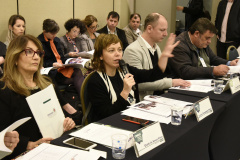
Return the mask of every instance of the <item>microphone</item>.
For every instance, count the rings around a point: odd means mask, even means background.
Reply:
[[[119,65],[122,70],[125,76],[127,73],[129,73],[129,71],[126,64],[124,60],[119,60]],[[133,91],[137,90],[136,89],[135,85],[133,85],[132,88]]]

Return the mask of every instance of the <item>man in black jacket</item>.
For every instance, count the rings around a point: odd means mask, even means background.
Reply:
[[[117,35],[118,37],[122,42],[123,46],[123,52],[128,45],[128,43],[125,33],[125,31],[115,26],[117,26],[120,19],[120,17],[118,13],[114,11],[110,11],[112,12],[109,12],[107,19],[107,25],[102,28],[96,32],[99,32],[97,33],[113,34]]]
[[[213,23],[206,18],[199,18],[189,29],[189,31],[182,32],[176,39],[176,41],[180,41],[180,44],[176,47],[175,47],[173,51],[174,57],[169,59],[170,66],[172,70],[173,70],[177,77],[188,80],[192,79],[201,78],[212,78],[215,76],[221,76],[226,75],[229,69],[228,65],[235,66],[238,60],[228,61],[217,56],[213,52],[209,46],[211,42],[211,38],[217,33],[217,31]]]
[[[219,2],[215,24],[215,25],[218,30],[217,37],[218,37],[217,46],[217,55],[225,59],[226,59],[226,55],[228,47],[232,45],[238,48],[240,44],[240,0],[222,0]]]

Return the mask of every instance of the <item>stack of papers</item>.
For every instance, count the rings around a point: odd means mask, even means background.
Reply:
[[[108,125],[105,125],[96,123],[92,123],[84,127],[77,131],[70,134],[72,136],[78,137],[83,139],[98,143],[111,148],[112,144],[112,141],[111,136],[115,134],[124,134],[128,136],[129,138],[127,146],[127,148],[131,148],[129,147],[133,146],[133,141],[132,134],[133,132],[125,130],[118,128],[112,127]]]
[[[137,118],[153,121],[159,121],[159,122],[167,124],[170,123],[171,119],[171,107],[174,106],[178,107],[183,108],[183,114],[185,114],[189,112],[189,109],[192,104],[192,103],[163,97],[159,96],[153,96],[149,95],[149,96],[144,97],[144,101],[142,101],[134,105],[130,106],[129,105],[129,109],[123,111],[121,115],[125,115]]]
[[[190,82],[191,82],[191,86],[189,87],[179,87],[181,86],[174,87],[169,88],[171,89],[185,90],[190,91],[201,92],[206,93],[213,90],[214,89],[211,85],[212,83],[212,79],[208,79],[204,80],[186,80]]]

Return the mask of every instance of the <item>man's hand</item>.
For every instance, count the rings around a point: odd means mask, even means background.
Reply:
[[[220,66],[215,66],[213,69],[213,74],[216,76],[221,76],[226,75],[229,69],[230,68],[226,65],[218,65]]]
[[[232,60],[230,63],[230,66],[236,66],[238,62],[239,59],[234,59],[236,60]]]
[[[184,7],[182,6],[178,6],[176,7],[177,11],[183,11]]]

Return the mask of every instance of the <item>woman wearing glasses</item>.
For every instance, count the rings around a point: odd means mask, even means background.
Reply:
[[[86,44],[83,44],[84,48],[88,48],[87,49],[86,51],[90,51],[94,49],[94,44],[96,39],[99,35],[100,34],[96,32],[96,31],[98,27],[98,23],[97,18],[92,15],[89,15],[85,17],[84,22],[87,29],[87,30],[83,35],[82,33],[81,37],[84,41],[82,42]]]
[[[78,19],[69,19],[65,24],[64,26],[67,31],[66,35],[65,35],[62,37],[60,37],[61,45],[61,47],[63,51],[64,56],[69,58],[70,57],[79,57],[79,56],[83,57],[85,56],[78,53],[87,50],[82,47],[82,41],[79,37],[80,32],[81,34],[85,32],[86,30],[86,29],[83,22],[82,22]]]
[[[40,144],[45,142],[48,143],[53,139],[50,137],[42,137],[40,131],[26,100],[26,96],[27,97],[45,88],[51,84],[51,80],[47,77],[40,74],[40,70],[43,65],[43,51],[42,47],[41,42],[34,37],[30,35],[22,35],[13,39],[10,43],[8,48],[4,65],[4,72],[3,76],[0,80],[0,86],[1,90],[0,95],[0,132],[14,122],[22,118],[28,117],[32,117],[30,120],[19,127],[15,130],[19,133],[19,142],[17,146],[11,155],[4,158],[10,159],[18,155],[26,150],[32,149]],[[55,90],[61,106],[70,114],[75,114],[76,110],[72,106],[65,102],[60,93],[56,88]],[[71,129],[75,126],[75,122],[70,118],[66,117],[63,124],[64,131],[67,131]]]

